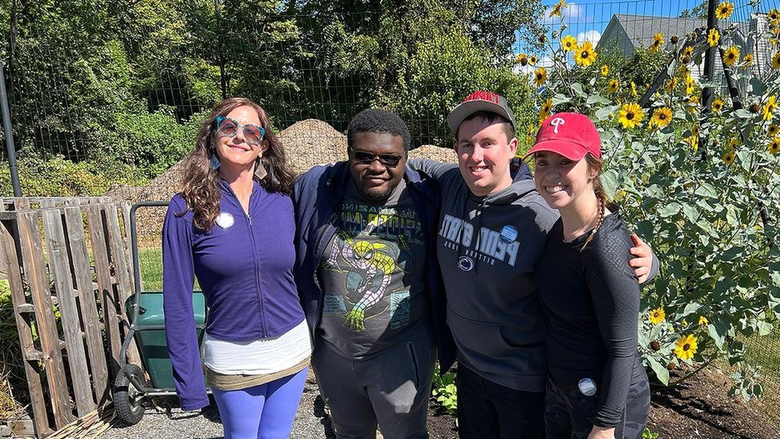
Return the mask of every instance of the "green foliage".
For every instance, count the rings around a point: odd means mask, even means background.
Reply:
[[[176,121],[173,108],[163,106],[153,113],[119,113],[115,115],[116,119],[112,131],[100,130],[101,140],[111,152],[110,156],[123,162],[135,165],[139,171],[143,173],[141,177],[152,178],[160,174],[183,158],[192,148],[193,142],[201,121],[207,114],[201,113],[194,115],[193,120],[181,124]]]
[[[438,363],[434,373],[432,389],[432,397],[444,407],[445,411],[451,415],[455,415],[457,412],[457,388],[454,382],[454,375],[448,372],[443,375],[440,374]]]
[[[641,439],[658,439],[659,435],[658,433],[654,432],[647,428],[645,428],[642,433]]]
[[[747,108],[753,103],[759,111],[725,109],[707,116],[700,116],[697,95],[702,85],[691,79],[681,61],[674,61],[669,70],[681,81],[677,86],[664,87],[651,97],[648,109],[635,106],[645,87],[635,95],[629,88],[613,93],[608,90],[608,81],[628,75],[626,68],[611,68],[606,78],[596,72],[610,58],[599,55],[591,67],[574,66],[569,55],[560,51],[554,53],[555,65],[550,70],[547,94],[538,97],[540,104],[548,98],[553,104],[552,112],[571,109],[591,116],[602,134],[605,170],[601,177],[609,197],[618,203],[623,216],[638,234],[649,241],[663,265],[656,281],[644,288],[639,325],[640,353],[658,380],[667,383],[670,370],[680,367],[693,374],[720,358],[727,358],[730,364],[739,366],[732,393],[746,398],[761,396],[758,371],[747,363],[742,336],[769,334],[780,314],[780,254],[776,219],[780,214],[780,161],[772,143],[780,140],[767,132],[776,119],[773,113],[759,110],[780,93],[780,75],[773,69],[765,77],[753,78],[742,63],[731,68],[737,82],[751,83],[752,89],[741,98]],[[651,310],[664,310],[666,316],[651,320]],[[652,117],[663,110],[669,117],[662,123]],[[648,54],[639,53],[632,62],[640,63]],[[758,39],[770,39],[768,35],[754,35]]]
[[[420,144],[446,144],[451,140],[443,117],[469,93],[479,89],[487,89],[511,96],[526,98],[530,88],[512,74],[510,62],[496,61],[511,58],[512,29],[536,29],[535,19],[542,10],[538,1],[512,1],[498,0],[478,2],[424,1],[415,0],[398,9],[394,3],[374,2],[357,4],[335,1],[305,2],[298,12],[308,15],[327,11],[329,19],[323,27],[320,15],[310,22],[304,19],[298,21],[302,30],[301,53],[310,54],[310,64],[321,66],[313,75],[322,75],[321,79],[313,79],[312,84],[340,82],[361,85],[355,90],[332,87],[328,90],[337,102],[356,102],[344,108],[334,107],[329,108],[334,120],[349,120],[358,108],[369,106],[386,107],[396,112],[409,123],[413,139]],[[509,23],[517,23],[517,27],[503,27]],[[301,93],[317,92],[303,89]]]
[[[118,162],[110,160],[86,161],[76,163],[58,156],[47,161],[33,156],[20,159],[17,163],[22,192],[26,196],[98,196],[103,194],[114,184],[141,185],[145,180],[138,175],[134,167]],[[13,192],[9,167],[0,167],[0,190],[3,196],[12,196]]]

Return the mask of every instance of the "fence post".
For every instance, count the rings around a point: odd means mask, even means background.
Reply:
[[[222,36],[220,5],[220,0],[214,0],[215,12],[215,20],[217,28],[217,34],[219,37],[219,55],[218,53],[220,70],[221,92],[223,100],[227,98],[227,80],[225,72],[225,65],[224,46]]]
[[[707,81],[713,81],[714,77],[715,57],[719,55],[717,44],[716,46],[708,47],[705,54],[704,75]],[[708,0],[707,31],[705,38],[708,38],[710,31],[717,28],[717,17],[715,16],[715,12],[717,3],[716,0]],[[711,86],[703,87],[702,94],[702,98],[703,114],[708,114],[711,110],[712,99],[713,91]]]
[[[7,152],[13,189],[15,197],[22,197],[15,155],[15,148],[13,140],[13,135],[10,114],[10,108],[8,104],[4,72],[4,63],[0,59],[0,109],[2,113],[3,124],[5,135]]]

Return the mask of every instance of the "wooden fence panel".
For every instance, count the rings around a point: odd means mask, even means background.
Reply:
[[[14,307],[14,314],[20,341],[20,345],[23,356],[23,361],[33,413],[35,430],[39,436],[44,436],[53,432],[48,423],[48,417],[42,382],[39,374],[38,361],[35,357],[41,357],[41,353],[35,347],[32,332],[31,318],[33,309],[32,305],[27,303],[20,268],[20,262],[17,256],[16,247],[18,241],[13,238],[16,228],[16,221],[6,220],[0,228],[0,236],[12,300]]]
[[[119,370],[121,346],[129,328],[124,303],[134,292],[129,223],[129,205],[102,198],[3,198],[0,202],[0,266],[4,266],[8,278],[30,397],[35,432],[38,437],[45,437],[66,426],[78,416],[88,416],[108,401],[113,378]],[[127,353],[128,363],[143,365],[135,341],[130,341]]]
[[[78,416],[83,416],[95,410],[96,406],[92,393],[84,343],[85,335],[82,331],[76,299],[78,292],[73,289],[74,284],[71,274],[71,264],[68,252],[61,214],[59,210],[43,210],[42,215],[46,245],[49,256],[49,265],[53,278],[61,314],[61,321],[65,343],[68,354],[68,360]]]
[[[95,397],[98,405],[102,405],[108,399],[109,381],[105,352],[95,297],[95,291],[89,270],[90,265],[85,234],[83,227],[82,210],[76,206],[64,209],[69,239],[75,278],[76,287],[78,291],[79,302],[87,345],[92,375],[92,383]]]
[[[119,332],[118,305],[114,292],[111,276],[108,252],[108,246],[104,229],[103,216],[103,207],[96,205],[91,205],[86,208],[98,287],[100,300],[100,305],[103,312],[104,324],[109,350],[111,376],[115,376],[119,369],[119,358],[121,346],[121,340]]]
[[[126,257],[126,250],[123,243],[124,238],[120,231],[117,208],[118,206],[113,205],[105,209],[111,260],[114,268],[114,274],[116,278],[116,287],[119,306],[118,314],[124,322],[129,322],[125,308],[125,301],[134,293],[129,289],[132,283],[129,278],[128,265]],[[142,366],[141,357],[134,342],[128,346],[127,353],[127,362]],[[129,329],[128,325],[122,325],[122,339],[126,336]]]
[[[74,419],[70,409],[70,402],[56,322],[52,313],[53,304],[48,282],[40,238],[38,234],[36,213],[32,212],[19,213],[19,229],[23,258],[23,263],[25,274],[29,283],[35,312],[36,327],[41,343],[42,358],[45,366],[55,423],[58,429],[64,426]]]
[[[127,269],[130,281],[131,295],[135,293],[135,284],[134,269],[132,257],[132,247],[131,224],[130,215],[131,203],[126,201],[120,203],[124,228],[124,232],[125,254],[127,255],[128,259]]]

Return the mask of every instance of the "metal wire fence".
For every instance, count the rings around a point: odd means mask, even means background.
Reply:
[[[22,184],[28,194],[63,191],[61,173],[69,173],[71,194],[112,195],[133,200],[166,198],[178,185],[175,175],[164,179],[165,172],[186,154],[203,113],[224,97],[243,95],[258,101],[269,112],[277,132],[305,119],[317,119],[331,125],[337,134],[307,134],[298,140],[313,147],[334,141],[357,112],[371,105],[387,106],[401,113],[414,133],[413,144],[446,146],[450,140],[444,118],[453,105],[477,86],[494,89],[512,81],[503,75],[481,73],[469,75],[474,65],[459,57],[457,51],[482,42],[476,37],[470,42],[453,35],[418,32],[412,42],[377,36],[374,31],[394,18],[368,4],[361,7],[292,11],[277,3],[226,1],[160,2],[163,11],[142,10],[143,2],[114,1],[115,18],[78,12],[79,2],[32,4],[3,0],[0,25],[8,36],[0,52],[5,67],[14,137],[23,172]],[[706,0],[599,1],[570,1],[561,18],[567,33],[595,45],[599,51],[618,50],[625,56],[650,45],[657,32],[681,37],[706,24]],[[524,74],[509,59],[522,52],[538,55],[540,66],[549,62],[549,54],[538,42],[540,28],[556,48],[558,43],[553,34],[561,22],[549,14],[557,1],[543,0],[537,14],[528,14],[535,21],[516,33],[510,48],[485,64],[507,66],[515,76]],[[778,6],[778,1],[737,0],[733,15],[720,27],[735,26],[744,34],[765,27],[767,13]],[[774,368],[780,355],[778,339],[758,339],[750,346]],[[769,63],[767,43],[746,40],[744,53],[755,51],[759,71]],[[517,114],[536,114],[533,100],[520,88],[512,103]],[[428,55],[443,46],[453,51],[450,57]],[[0,178],[5,196],[11,195],[6,172]],[[157,179],[155,190],[143,189]],[[461,35],[474,37],[468,26]],[[435,63],[438,69],[431,75],[429,67]],[[418,57],[403,53],[414,49]]]

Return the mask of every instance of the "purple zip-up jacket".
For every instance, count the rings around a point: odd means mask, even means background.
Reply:
[[[163,288],[167,346],[172,363],[175,385],[183,410],[195,410],[209,404],[204,382],[193,314],[192,295],[195,274],[204,293],[208,309],[206,330],[210,336],[223,340],[240,342],[281,335],[302,322],[304,318],[292,273],[295,258],[293,206],[289,196],[278,193],[269,193],[255,181],[249,203],[249,216],[245,213],[227,182],[220,179],[221,198],[219,211],[233,215],[233,224],[228,228],[216,224],[206,233],[192,225],[193,211],[177,216],[186,210],[186,204],[180,194],[175,195],[169,205],[163,228]]]

